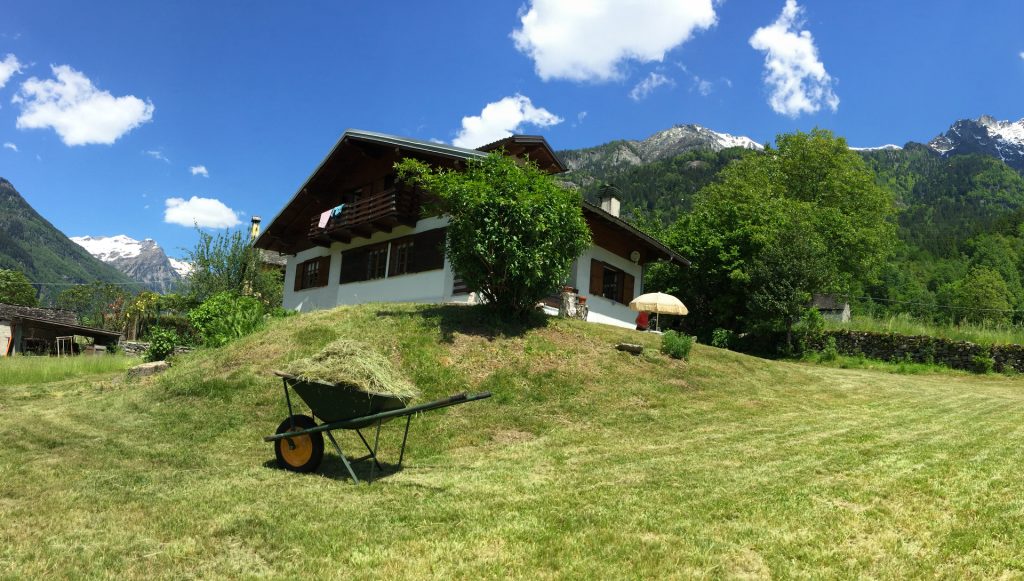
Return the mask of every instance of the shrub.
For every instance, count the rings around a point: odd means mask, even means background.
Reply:
[[[214,295],[188,313],[189,319],[201,337],[203,344],[214,347],[222,346],[232,340],[246,335],[254,331],[262,325],[264,318],[263,306],[257,299],[228,292],[223,292]]]
[[[825,320],[817,308],[812,307],[806,309],[800,318],[794,326],[794,333],[796,334],[798,347],[802,352],[812,351],[822,344],[824,337]]]
[[[406,159],[397,166],[400,177],[408,183],[421,186],[437,197],[440,207],[449,217],[446,245],[446,252],[453,268],[469,286],[481,293],[487,304],[508,319],[527,320],[536,304],[566,280],[573,263],[591,243],[590,231],[582,214],[580,193],[565,188],[531,161],[524,163],[495,152],[485,158],[468,160],[465,171],[434,169],[413,159]]]
[[[718,348],[729,349],[733,346],[735,339],[735,333],[730,330],[722,328],[717,328],[712,332],[711,345]]]
[[[972,358],[972,370],[976,373],[983,374],[992,373],[994,369],[995,363],[994,359],[987,352],[982,352]]]
[[[178,341],[178,336],[173,330],[169,329],[155,328],[150,333],[150,344],[144,355],[145,360],[149,362],[166,360],[173,353]]]
[[[688,335],[681,334],[675,331],[670,330],[665,332],[662,337],[661,352],[675,359],[688,359],[693,343],[693,337]]]
[[[153,319],[151,328],[161,328],[174,330],[178,335],[180,344],[191,345],[199,344],[200,339],[196,330],[186,315],[171,313],[157,315]],[[144,337],[149,335],[149,329],[147,329]]]
[[[835,337],[829,336],[826,340],[825,346],[820,355],[820,361],[828,362],[835,361],[839,355]]]

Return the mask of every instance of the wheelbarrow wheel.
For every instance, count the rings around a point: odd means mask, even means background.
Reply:
[[[275,441],[275,453],[279,467],[296,472],[307,473],[316,470],[322,461],[324,450],[324,443],[322,433],[304,434]],[[279,434],[316,427],[316,423],[311,417],[303,415],[296,415],[282,421],[275,434]],[[294,431],[291,425],[294,419]]]

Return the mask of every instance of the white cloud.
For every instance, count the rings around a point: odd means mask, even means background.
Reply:
[[[181,198],[169,198],[165,200],[164,222],[190,227],[195,226],[213,228],[228,228],[240,224],[238,213],[216,199],[193,196],[188,200]]]
[[[147,150],[143,152],[143,153],[157,160],[163,161],[170,164],[170,160],[164,155],[162,151],[158,150]]]
[[[479,116],[468,116],[462,118],[462,128],[453,141],[454,146],[468,148],[475,148],[509,136],[518,131],[524,123],[541,127],[548,127],[560,123],[564,120],[543,108],[535,107],[529,98],[522,95],[517,94],[486,105]]]
[[[782,12],[774,23],[756,30],[749,40],[750,46],[765,53],[765,81],[770,90],[769,104],[778,113],[792,117],[805,113],[817,113],[823,104],[836,112],[840,100],[832,89],[832,79],[819,59],[812,35],[808,30],[797,30],[804,24],[800,18],[803,9],[797,5],[796,0],[787,0]]]
[[[17,145],[11,142],[4,142],[2,146],[4,148],[9,149],[15,152],[19,151]]]
[[[1020,58],[1023,60],[1024,60],[1024,51],[1023,51],[1019,53]]]
[[[197,166],[191,166],[189,169],[193,176],[199,175],[205,177],[209,177],[208,171],[205,165],[199,165]]]
[[[666,76],[655,72],[652,72],[639,83],[633,87],[628,96],[635,101],[639,101],[644,99],[652,93],[657,88],[665,85],[674,86],[675,82]]]
[[[83,74],[66,65],[51,66],[55,79],[41,80],[33,77],[22,83],[20,93],[11,100],[21,106],[22,111],[17,120],[17,128],[22,129],[53,128],[65,144],[69,146],[92,144],[111,144],[127,132],[151,120],[154,110],[153,104],[131,95],[115,97],[108,92],[100,90]]]
[[[586,111],[582,111],[577,114],[577,121],[580,125],[581,124],[583,123],[588,114],[588,112]]]
[[[663,60],[665,53],[689,40],[696,31],[709,28],[717,22],[712,0],[637,0],[626,2],[619,0],[530,0],[529,10],[524,7],[520,14],[522,28],[514,30],[511,35],[517,49],[534,60],[536,73],[544,80],[563,79],[574,81],[605,81],[623,78],[623,63],[631,60],[643,63]]]
[[[7,54],[4,60],[0,61],[0,88],[3,88],[13,75],[22,72],[23,66],[13,54]]]

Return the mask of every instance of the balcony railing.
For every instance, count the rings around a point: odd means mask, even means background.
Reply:
[[[347,243],[357,237],[369,237],[376,232],[389,232],[395,227],[401,225],[414,226],[419,218],[420,206],[418,195],[414,192],[391,189],[345,205],[340,213],[330,219],[324,228],[319,227],[320,213],[312,217],[308,236],[311,241],[319,245],[328,246],[333,242]]]

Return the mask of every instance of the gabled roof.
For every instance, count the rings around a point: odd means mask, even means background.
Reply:
[[[301,234],[287,229],[286,225],[296,222],[300,223],[312,217],[314,211],[323,211],[318,205],[323,205],[310,190],[319,176],[327,172],[327,166],[336,161],[346,144],[397,151],[420,157],[458,161],[485,158],[491,150],[504,147],[507,154],[516,155],[513,151],[525,152],[545,169],[554,173],[564,171],[565,167],[541,136],[515,136],[484,146],[480,149],[468,149],[444,144],[356,129],[347,129],[335,145],[283,207],[255,241],[255,247],[271,250],[286,251],[282,239]]]
[[[503,148],[507,153],[516,157],[527,156],[542,167],[558,169],[550,173],[563,173],[569,169],[549,145],[544,137],[535,135],[513,135],[482,146],[476,149],[488,153]]]
[[[582,205],[585,214],[589,213],[592,216],[603,221],[620,230],[624,231],[644,243],[662,259],[683,264],[688,267],[691,265],[690,261],[677,252],[618,217],[607,212],[598,206],[584,200]]]

